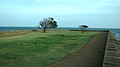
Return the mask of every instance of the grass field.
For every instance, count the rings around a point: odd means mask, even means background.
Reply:
[[[78,31],[49,31],[46,33],[36,32],[32,32],[27,34],[14,36],[0,37],[0,67],[44,67],[44,66],[55,62],[61,59],[75,51],[79,49],[86,43],[94,36],[99,33],[97,32],[86,32],[82,33]]]

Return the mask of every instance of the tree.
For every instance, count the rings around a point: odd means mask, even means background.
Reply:
[[[58,26],[57,23],[53,18],[49,17],[50,18],[45,18],[41,21],[40,22],[41,27],[42,25],[43,31],[44,32],[46,32],[46,29],[49,28],[56,28]]]
[[[53,21],[52,24],[51,28],[56,28],[58,26],[56,21]]]
[[[82,32],[87,28],[89,27],[86,25],[81,25],[79,26],[82,31]]]

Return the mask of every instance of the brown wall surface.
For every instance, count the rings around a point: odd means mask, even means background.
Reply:
[[[109,31],[107,41],[105,52],[104,58],[103,65],[102,67],[120,67],[120,42],[118,42],[114,35],[111,31]]]

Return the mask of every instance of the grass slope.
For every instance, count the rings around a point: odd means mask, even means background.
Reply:
[[[37,32],[33,32],[28,34],[15,36],[5,37],[0,37],[0,67],[42,67],[46,65],[50,64],[57,61],[66,56],[79,49],[89,40],[95,35],[99,33],[95,32],[87,32],[83,33],[75,31],[50,31],[46,33]]]

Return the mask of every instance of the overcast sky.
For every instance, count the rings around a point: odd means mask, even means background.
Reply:
[[[120,28],[120,0],[0,0],[0,26],[32,26],[37,27],[39,23],[39,21],[43,19],[43,18],[52,17],[58,22],[59,27],[77,27],[82,24],[84,24],[89,25],[87,26],[94,28],[92,27],[99,28]]]

